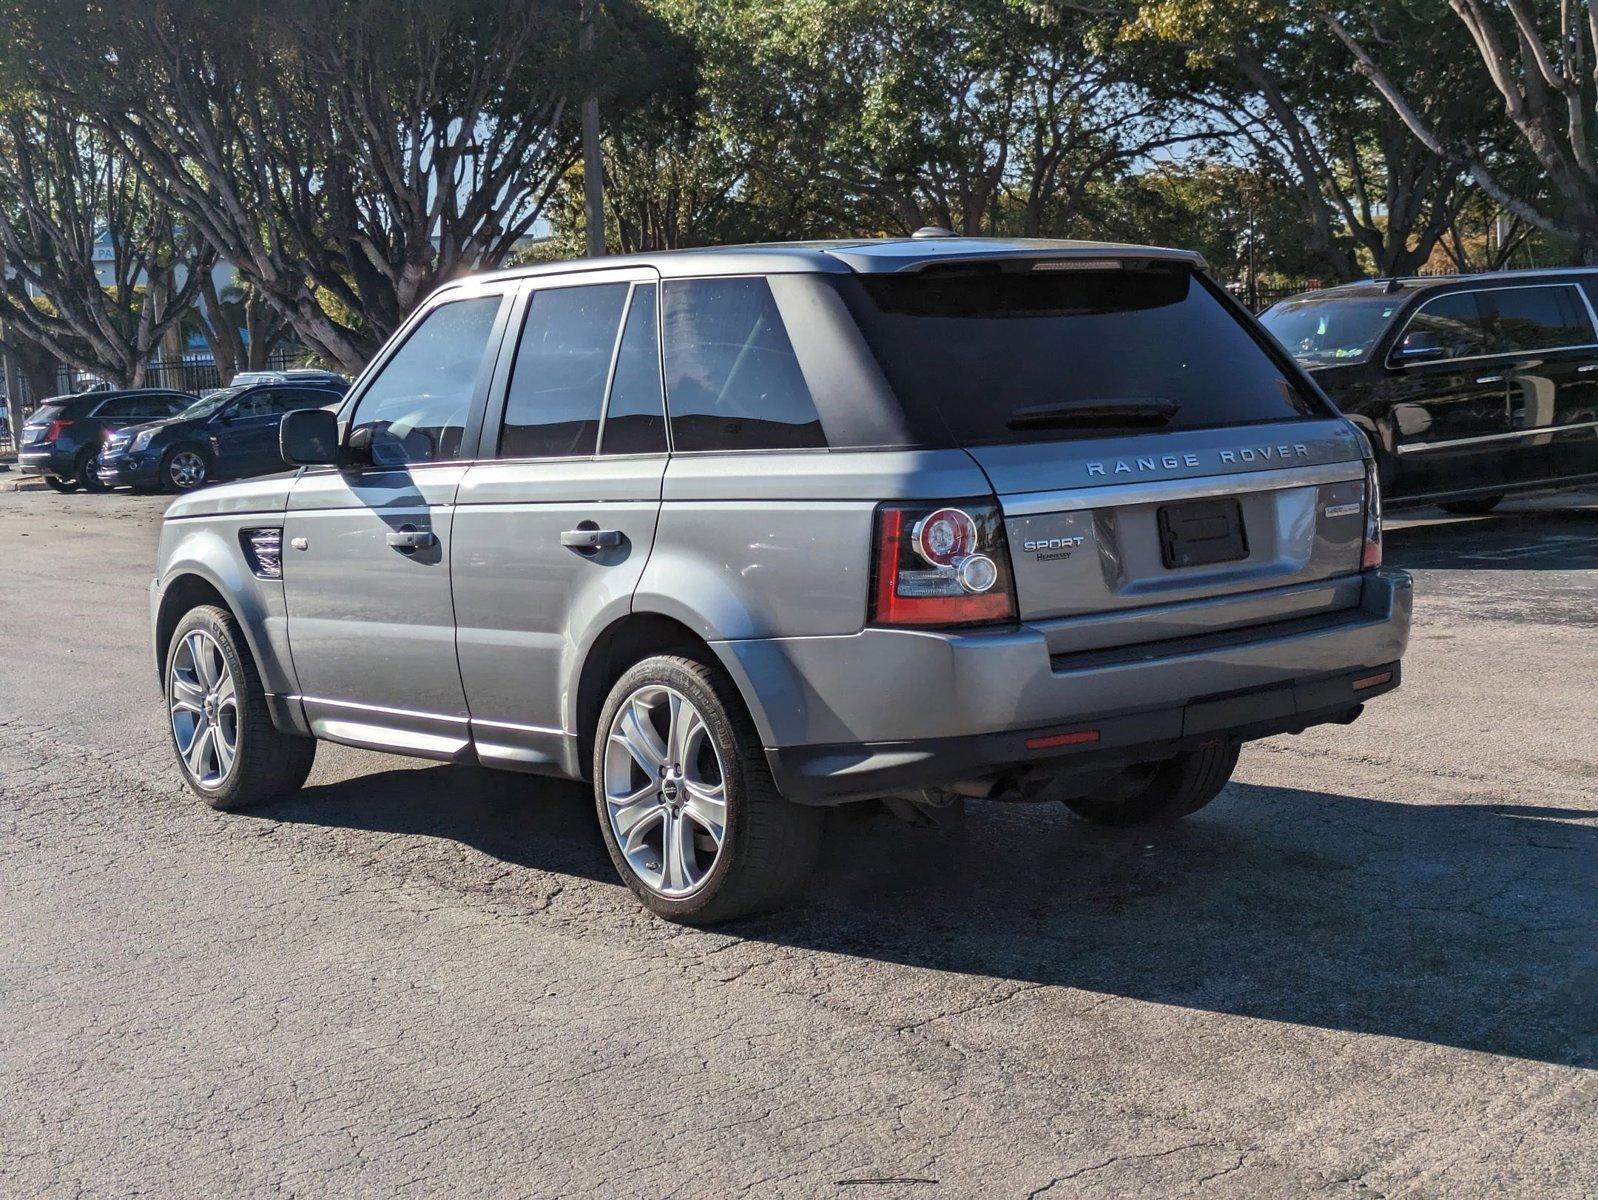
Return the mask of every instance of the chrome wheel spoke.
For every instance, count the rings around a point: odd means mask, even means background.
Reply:
[[[204,690],[193,683],[186,680],[175,674],[173,682],[171,707],[173,712],[201,713],[203,709]]]
[[[712,786],[690,780],[686,782],[688,798],[684,811],[710,835],[719,848],[724,836],[726,819],[726,808],[723,789],[720,784]]]
[[[199,780],[203,781],[207,773],[205,769],[208,751],[213,733],[213,728],[203,716],[196,727],[191,741],[185,753],[185,761],[191,773]]]
[[[642,847],[646,838],[667,812],[666,807],[650,788],[650,793],[632,803],[613,808],[611,814],[612,826],[625,853],[631,854]]]
[[[236,755],[236,748],[228,739],[225,725],[220,722],[212,728],[212,742],[217,762],[218,774],[224,777],[231,771]]]
[[[675,891],[686,890],[698,882],[694,868],[695,855],[690,824],[679,813],[668,813],[662,833],[663,851],[663,886],[666,890]]]
[[[685,769],[693,760],[693,755],[697,748],[697,742],[705,727],[703,719],[695,708],[684,699],[673,694],[672,716],[668,738],[668,755],[671,762],[682,765]]]
[[[624,708],[619,731],[628,749],[645,773],[657,771],[666,761],[666,749],[654,728],[647,709],[636,696]]]

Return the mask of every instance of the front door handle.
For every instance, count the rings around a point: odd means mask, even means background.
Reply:
[[[622,533],[618,530],[606,530],[598,528],[595,523],[584,521],[577,528],[561,532],[560,539],[562,546],[584,553],[594,553],[601,549],[615,548],[622,544]]]
[[[1478,384],[1484,384],[1499,383],[1504,381],[1504,376],[1500,375],[1489,375],[1476,378],[1475,382]]]
[[[437,540],[431,531],[417,529],[410,527],[404,527],[387,533],[387,544],[391,547],[406,553],[433,546]]]
[[[1598,363],[1588,363],[1577,367],[1578,373],[1588,373],[1598,371]]]

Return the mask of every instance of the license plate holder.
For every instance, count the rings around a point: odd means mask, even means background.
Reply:
[[[1156,511],[1163,565],[1169,569],[1209,565],[1242,560],[1248,557],[1248,545],[1240,503],[1235,497],[1206,500],[1196,500],[1163,506]]]

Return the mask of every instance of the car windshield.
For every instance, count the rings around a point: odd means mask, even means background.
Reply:
[[[239,387],[231,387],[210,392],[178,414],[178,419],[194,419],[207,417],[213,414],[230,399],[246,389]]]
[[[958,445],[1086,438],[1150,429],[1179,430],[1294,420],[1320,411],[1206,281],[1187,269],[1165,266],[1035,270],[1029,264],[1005,269],[990,265],[839,279],[838,285],[890,384],[916,426],[943,430]]]
[[[1322,365],[1361,360],[1367,357],[1406,298],[1401,292],[1373,295],[1306,295],[1282,301],[1262,315],[1261,322],[1294,357],[1305,364]]]

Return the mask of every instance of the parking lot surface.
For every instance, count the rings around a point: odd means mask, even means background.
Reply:
[[[1250,745],[1223,797],[1173,831],[1109,831],[1075,821],[1062,807],[972,805],[963,824],[917,830],[882,815],[838,814],[822,873],[796,908],[708,933],[650,919],[612,876],[583,787],[324,746],[302,795],[248,814],[215,815],[181,787],[166,745],[145,607],[162,499],[18,492],[0,498],[0,1193],[7,1195],[939,1196],[1592,1196],[1598,1182],[1598,495],[1516,503],[1497,519],[1402,518],[1389,527],[1387,561],[1417,571],[1417,620],[1403,688],[1353,724]]]

